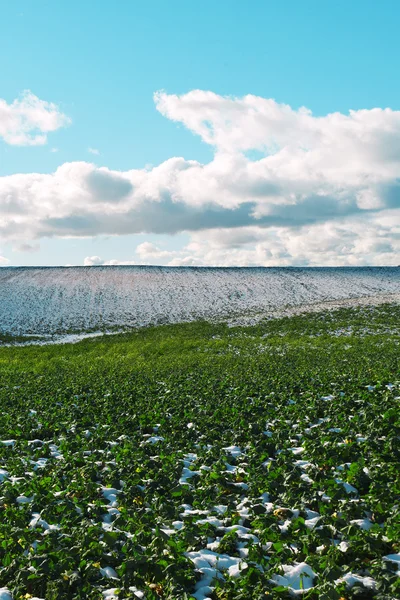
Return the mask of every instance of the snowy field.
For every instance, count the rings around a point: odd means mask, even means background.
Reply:
[[[33,334],[44,335],[134,327],[152,324],[184,322],[199,319],[217,319],[248,314],[271,314],[275,311],[322,303],[400,294],[400,268],[210,268],[124,267],[102,267],[30,268],[1,268],[0,273],[0,331],[7,334],[20,335]]]

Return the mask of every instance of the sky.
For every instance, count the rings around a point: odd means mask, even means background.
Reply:
[[[400,265],[400,81],[398,77],[400,3],[396,0],[335,1],[299,0],[203,0],[199,3],[176,0],[90,0],[84,1],[0,0],[0,264],[4,266],[130,264],[242,266]]]

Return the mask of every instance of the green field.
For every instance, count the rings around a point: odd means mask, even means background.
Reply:
[[[251,327],[232,328],[204,323],[164,326],[62,346],[0,348],[0,512],[0,587],[8,588],[15,599],[113,598],[246,600],[301,597],[305,599],[400,598],[400,383],[399,368],[400,306],[337,311],[270,321]]]

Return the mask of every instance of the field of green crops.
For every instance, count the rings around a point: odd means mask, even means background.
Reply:
[[[301,597],[305,599],[400,598],[400,381],[399,368],[400,306],[385,306],[316,314],[266,322],[252,327],[231,328],[204,322],[144,329],[134,333],[87,340],[74,345],[0,349],[0,599],[112,599],[116,598],[241,600]]]

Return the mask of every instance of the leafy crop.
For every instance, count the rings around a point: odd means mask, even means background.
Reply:
[[[264,322],[251,327],[230,327],[202,322],[150,328],[127,334],[87,340],[74,345],[0,349],[0,561],[0,585],[8,588],[15,598],[142,598],[236,600],[289,598],[297,592],[305,599],[374,598],[380,600],[400,597],[400,526],[399,306],[382,306],[374,309],[344,310]]]

